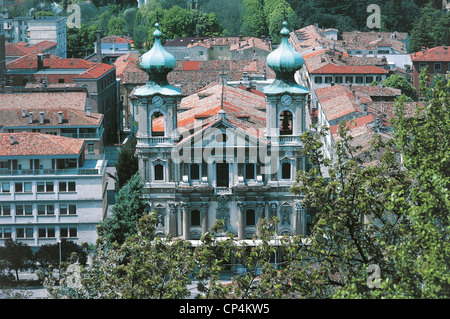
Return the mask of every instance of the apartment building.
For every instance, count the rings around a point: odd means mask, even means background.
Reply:
[[[62,238],[68,239],[80,244],[84,242],[95,243],[97,236],[96,225],[105,218],[107,206],[105,193],[106,189],[106,179],[105,170],[107,162],[103,159],[86,159],[84,150],[85,141],[78,139],[39,133],[0,133],[0,244],[4,244],[4,239],[11,238],[16,241],[25,243],[35,249],[44,244],[54,244]]]
[[[115,143],[118,139],[118,130],[120,129],[118,104],[119,86],[116,76],[116,68],[110,64],[92,62],[81,59],[71,58],[63,58],[51,55],[34,54],[30,54],[10,62],[7,65],[6,79],[8,86],[17,87],[24,87],[31,83],[37,85],[36,87],[44,88],[51,86],[59,85],[62,92],[68,87],[74,86],[78,88],[84,88],[88,93],[88,106],[93,113],[99,113],[104,115],[105,142],[110,143]]]
[[[419,77],[420,73],[423,68],[427,68],[427,73],[429,77],[429,84],[437,74],[444,77],[449,75],[450,69],[450,49],[445,45],[427,49],[425,47],[422,51],[413,53],[411,55],[411,59],[413,63],[413,85],[417,90],[419,94],[420,82]]]
[[[80,139],[86,141],[85,150],[85,158],[98,158],[102,156],[104,152],[103,139],[104,130],[103,123],[104,116],[99,113],[94,113],[87,107],[87,92],[79,90],[72,90],[65,92],[61,92],[57,90],[50,90],[44,91],[37,89],[30,89],[26,92],[11,92],[2,94],[0,104],[0,133],[37,132],[53,135],[62,136]]]

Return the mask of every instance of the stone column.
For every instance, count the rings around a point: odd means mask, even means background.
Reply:
[[[177,222],[178,204],[176,203],[169,203],[169,219],[168,232],[174,237],[178,236],[177,231]]]
[[[238,211],[238,239],[241,240],[245,239],[245,209],[246,207],[245,202],[243,202],[239,201],[238,203],[237,201]]]
[[[295,231],[296,235],[299,235],[306,236],[307,223],[306,218],[306,211],[302,205],[300,204],[302,203],[297,202],[296,204],[295,202],[296,212],[296,224]]]
[[[265,203],[261,201],[259,202],[258,202],[256,206],[257,222],[257,236],[260,237],[261,233],[261,227],[262,219],[264,218],[265,204]]]
[[[204,233],[208,232],[208,220],[209,204],[206,198],[206,200],[201,207],[201,220],[202,230],[202,234],[206,234]]]
[[[185,240],[189,240],[190,238],[190,221],[189,216],[190,218],[189,209],[190,211],[190,206],[188,203],[185,203],[181,204],[183,216],[183,236]]]

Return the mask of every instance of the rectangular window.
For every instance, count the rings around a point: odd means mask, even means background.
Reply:
[[[245,165],[245,177],[247,180],[251,180],[255,179],[255,164],[251,163]]]
[[[15,209],[16,207],[15,214],[19,216],[24,215],[24,206],[22,205],[17,205],[16,204]]]
[[[8,182],[2,182],[1,186],[2,190],[1,188],[2,193],[10,193],[10,183]]]
[[[88,153],[94,153],[94,143],[90,143],[92,142],[88,143]]]
[[[75,192],[76,190],[76,184],[74,181],[70,181],[66,182],[67,181],[61,181],[63,182],[59,182],[59,192]]]
[[[32,183],[30,182],[16,182],[15,185],[15,192],[19,193],[26,192],[32,192]]]
[[[440,71],[442,71],[442,64],[440,63],[434,63],[434,70],[435,72]]]
[[[341,76],[336,76],[335,78],[335,82],[338,83],[338,84],[343,83],[343,77]]]
[[[371,84],[373,81],[373,76],[367,76],[366,78],[366,82],[367,84]]]
[[[364,83],[364,78],[361,76],[356,76],[356,82],[357,84],[361,84]]]
[[[321,84],[322,82],[322,77],[320,76],[315,76],[314,78],[314,82],[317,84]]]
[[[75,227],[61,227],[60,230],[60,237],[63,238],[73,238],[77,237],[77,228]]]
[[[193,180],[199,180],[200,178],[200,165],[198,164],[191,164],[190,167],[190,178]]]
[[[16,234],[17,238],[33,238],[34,236],[33,232],[33,228],[28,228],[29,227],[25,228],[17,228],[16,230]]]
[[[353,83],[353,76],[346,76],[345,78],[345,82],[348,83]]]
[[[45,227],[43,228],[39,228],[38,231],[38,237],[41,238],[55,238],[55,228],[50,227],[46,228]]]
[[[419,66],[419,70],[421,70],[426,67],[427,67],[427,63],[420,63]]]
[[[325,79],[325,83],[332,83],[332,77],[330,76],[326,76]]]
[[[60,215],[76,215],[77,213],[76,205],[74,204],[60,204],[59,207],[59,211]]]
[[[4,205],[1,205],[0,208],[0,212],[2,216],[10,216],[11,214],[11,210],[10,205],[6,205],[8,204]]]
[[[256,215],[254,210],[247,210],[246,215],[246,225],[249,226],[255,226],[256,224]]]
[[[38,205],[38,215],[54,215],[54,206],[53,204],[50,204],[46,205]]]

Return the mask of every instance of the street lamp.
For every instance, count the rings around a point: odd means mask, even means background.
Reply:
[[[61,245],[62,243],[60,235],[57,240],[58,245],[59,249],[59,268],[58,266],[59,272],[59,279],[61,279]]]

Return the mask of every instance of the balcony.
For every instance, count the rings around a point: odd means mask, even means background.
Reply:
[[[83,139],[100,139],[103,134],[104,130],[104,128],[100,128],[102,129],[98,132],[94,133],[60,133],[60,136],[72,138]]]
[[[138,142],[139,146],[171,146],[173,145],[173,141],[172,138],[166,137],[138,137]]]
[[[56,169],[22,169],[18,170],[4,169],[0,169],[0,176],[29,176],[58,175],[103,175],[106,168],[107,161],[105,159],[104,155],[97,156],[95,155],[90,155],[90,157],[84,161],[83,166],[78,168]]]

